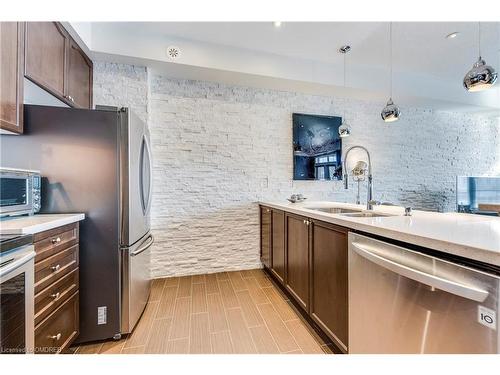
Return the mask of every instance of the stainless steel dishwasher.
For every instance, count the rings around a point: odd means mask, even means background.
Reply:
[[[349,233],[349,252],[348,256],[349,278],[349,353],[500,353],[500,336],[497,320],[499,305],[499,277],[488,273],[355,233]]]

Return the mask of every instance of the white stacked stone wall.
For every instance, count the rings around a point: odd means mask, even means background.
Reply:
[[[344,149],[355,144],[363,145],[370,150],[373,164],[375,198],[428,210],[451,211],[455,209],[455,175],[500,175],[500,124],[498,120],[478,115],[444,112],[413,108],[402,108],[402,119],[396,123],[386,124],[380,118],[381,103],[234,86],[208,82],[171,79],[152,74],[144,68],[110,63],[95,63],[94,68],[94,104],[129,106],[147,120],[151,134],[154,169],[154,184],[152,210],[152,224],[156,239],[152,261],[153,277],[207,273],[259,267],[259,224],[257,202],[261,200],[283,200],[292,193],[302,193],[311,200],[329,200],[354,202],[356,189],[353,181],[349,190],[344,190],[340,181],[292,181],[292,112],[342,116],[344,109],[354,134],[345,140]],[[364,158],[363,154],[353,154],[353,160]],[[361,194],[364,201],[366,190],[363,185]]]

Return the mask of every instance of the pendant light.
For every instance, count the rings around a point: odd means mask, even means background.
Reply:
[[[482,23],[478,22],[478,43],[479,57],[476,63],[474,63],[473,67],[468,71],[463,80],[463,84],[465,89],[470,92],[476,92],[485,90],[493,86],[497,79],[497,73],[491,66],[487,65],[481,56],[481,24]]]
[[[338,130],[339,134],[340,137],[343,138],[347,137],[351,135],[351,128],[345,119],[345,104],[344,107],[344,114],[342,120],[342,122]],[[343,62],[343,85],[345,89],[346,87],[346,55],[351,49],[352,48],[348,45],[343,45],[339,50],[339,52],[343,54],[344,61]]]
[[[398,106],[394,104],[392,99],[393,87],[393,70],[392,51],[393,47],[392,44],[392,21],[390,24],[390,84],[390,97],[385,107],[382,109],[381,114],[382,119],[386,122],[393,122],[398,120],[400,116],[400,110]]]

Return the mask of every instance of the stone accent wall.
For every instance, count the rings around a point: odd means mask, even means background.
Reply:
[[[380,111],[384,103],[379,103],[235,86],[208,82],[179,80],[150,74],[144,68],[105,63],[95,63],[95,103],[128,105],[147,114],[152,140],[154,175],[152,223],[157,242],[153,251],[152,273],[153,277],[193,274],[259,267],[259,237],[257,200],[283,200],[292,193],[302,193],[311,200],[329,200],[355,202],[355,183],[351,182],[349,191],[344,190],[341,182],[292,181],[292,112],[335,115],[343,115],[344,108],[354,134],[345,140],[344,149],[357,143],[370,149],[373,165],[375,198],[429,210],[450,211],[455,208],[455,175],[500,174],[500,125],[498,120],[475,115],[434,111],[414,108],[402,108],[402,119],[396,123],[386,124],[380,120]],[[352,153],[352,161],[364,158],[363,154]],[[362,186],[362,202],[367,190]]]

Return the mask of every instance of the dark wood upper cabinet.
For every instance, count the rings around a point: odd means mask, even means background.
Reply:
[[[327,223],[313,220],[311,226],[311,291],[310,316],[337,345],[347,352],[348,340],[348,262],[347,258],[348,254],[348,229]]]
[[[26,29],[25,56],[25,76],[32,81],[51,93],[61,98],[65,98],[66,92],[66,53],[68,46],[68,40],[69,36],[65,30],[56,22],[26,22]]]
[[[78,45],[58,22],[26,22],[25,49],[25,76],[38,85],[72,107],[91,108],[92,104],[93,66],[91,61]]]
[[[267,207],[260,206],[260,242],[261,254],[260,252],[261,261],[265,267],[269,268],[271,265],[271,209]]]
[[[93,66],[91,61],[74,41],[71,39],[69,43],[68,56],[67,87],[67,98],[76,106],[82,108],[92,108],[92,80]]]
[[[286,248],[286,268],[285,287],[295,298],[298,303],[308,312],[309,306],[309,223],[308,219],[300,216],[286,213],[285,218]]]
[[[283,211],[273,209],[271,210],[272,218],[272,264],[271,271],[277,278],[283,284],[285,277],[285,235],[284,224],[285,216]]]
[[[24,51],[24,22],[0,22],[0,124],[0,129],[19,134],[23,133],[23,93]]]

